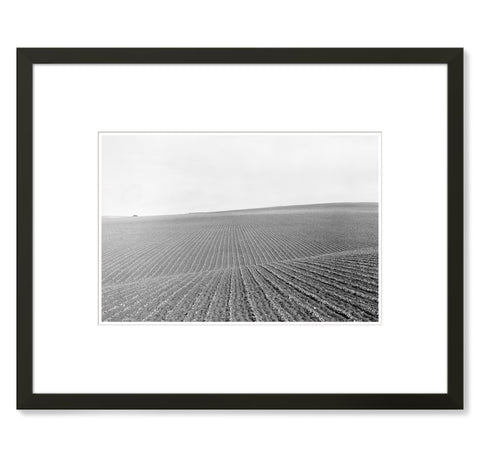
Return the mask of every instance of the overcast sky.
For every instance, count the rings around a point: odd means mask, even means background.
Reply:
[[[202,211],[217,211],[274,206],[339,202],[378,201],[378,134],[269,133],[122,133],[101,135],[101,177],[102,215],[148,215],[179,214]]]

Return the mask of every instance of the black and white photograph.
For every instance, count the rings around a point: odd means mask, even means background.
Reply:
[[[99,191],[100,323],[205,322],[267,322],[379,322],[380,181],[381,133],[263,132],[106,132],[99,134]]]

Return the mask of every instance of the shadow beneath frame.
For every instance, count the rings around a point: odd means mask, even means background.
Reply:
[[[256,416],[277,418],[278,417],[316,417],[327,418],[331,416],[340,417],[365,416],[376,418],[389,417],[396,416],[401,417],[406,416],[411,417],[417,415],[423,417],[463,417],[469,410],[463,410],[23,410],[19,411],[23,416],[30,417],[53,417],[75,416],[80,417],[86,416],[119,417],[153,417],[164,418],[177,417],[196,418],[206,417],[220,418],[236,416],[239,417],[249,417]]]
[[[470,345],[470,328],[469,324],[470,302],[470,292],[471,288],[470,283],[470,201],[470,188],[471,186],[470,175],[470,101],[469,97],[470,91],[470,53],[464,50],[464,250],[463,254],[464,258],[464,397],[465,413],[469,413],[470,391],[469,383],[470,379],[469,373],[470,367],[469,363]]]

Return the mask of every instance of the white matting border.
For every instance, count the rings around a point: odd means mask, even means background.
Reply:
[[[440,65],[103,65],[34,65],[34,392],[446,392],[447,318],[447,167],[446,66]],[[97,134],[98,130],[271,131],[340,131],[354,128],[360,131],[381,130],[383,135],[382,260],[383,325],[379,326],[97,326]]]

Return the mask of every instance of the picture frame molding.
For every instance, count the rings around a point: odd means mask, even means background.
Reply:
[[[17,409],[283,409],[464,409],[464,318],[463,313],[464,243],[464,181],[463,142],[464,119],[463,48],[18,48],[17,53]],[[241,393],[237,394],[168,394],[164,393],[108,394],[38,394],[33,392],[33,68],[35,64],[363,64],[447,64],[448,160],[448,226],[448,277],[447,394],[378,393],[260,394]]]

